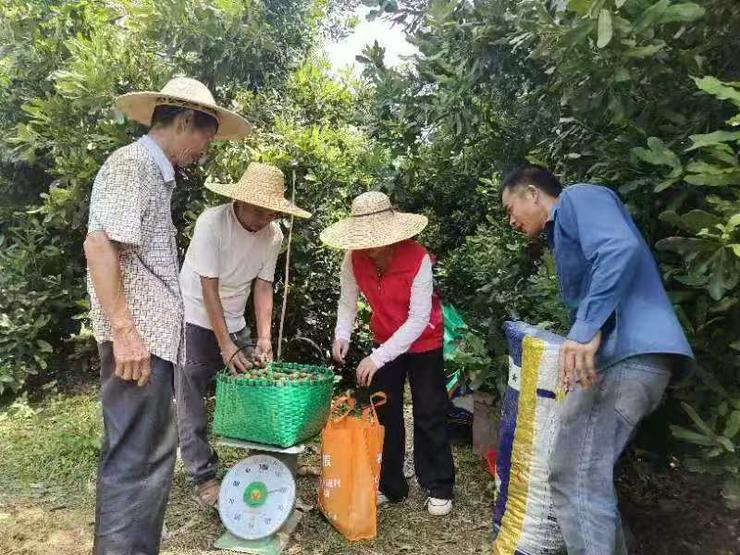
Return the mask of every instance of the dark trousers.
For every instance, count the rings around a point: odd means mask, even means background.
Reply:
[[[374,377],[370,387],[372,393],[383,390],[387,396],[387,403],[377,408],[379,420],[385,428],[385,436],[379,489],[392,501],[399,501],[408,495],[408,484],[403,473],[405,449],[405,430],[403,412],[403,393],[407,374],[409,379],[413,406],[414,438],[414,461],[417,480],[422,487],[428,491],[430,496],[442,499],[452,499],[455,470],[448,436],[447,419],[448,396],[445,389],[442,349],[421,353],[407,353],[380,368]]]
[[[171,485],[176,455],[176,432],[173,407],[173,363],[151,356],[151,378],[147,385],[140,387],[134,382],[126,382],[115,376],[115,366],[112,343],[105,342],[98,345],[101,362],[101,397],[104,426],[104,436],[98,471],[95,534],[93,552],[97,555],[154,555],[159,553],[165,510]]]
[[[175,375],[175,393],[177,409],[177,422],[181,458],[196,484],[201,484],[216,477],[219,463],[217,454],[208,441],[208,417],[206,402],[210,386],[218,372],[223,369],[224,365],[216,337],[212,330],[188,323],[186,327],[186,364]],[[232,340],[239,346],[249,345],[249,330],[245,328],[232,336]]]

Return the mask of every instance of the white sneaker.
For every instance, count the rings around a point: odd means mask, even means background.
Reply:
[[[444,516],[448,515],[452,511],[453,503],[451,499],[441,499],[432,497],[428,497],[426,503],[427,509],[429,513],[434,516]]]
[[[376,505],[379,507],[387,504],[391,501],[381,492],[379,491],[377,492]]]

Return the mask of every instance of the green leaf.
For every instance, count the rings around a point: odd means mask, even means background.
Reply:
[[[616,70],[614,74],[614,78],[616,82],[625,82],[631,80],[631,74],[625,67],[621,67]]]
[[[708,289],[711,297],[715,300],[719,300],[740,281],[740,269],[736,260],[732,258],[727,249],[721,248],[716,253],[711,260],[711,271]]]
[[[39,348],[40,351],[46,353],[52,353],[53,349],[52,345],[47,342],[43,340],[37,340],[36,343]]]
[[[670,428],[673,435],[678,438],[691,443],[703,446],[715,446],[716,442],[710,437],[687,429],[680,426],[671,425]]]
[[[660,220],[667,222],[683,230],[695,234],[703,229],[707,229],[721,223],[721,220],[715,215],[705,211],[696,209],[682,215],[678,215],[675,211],[666,211],[660,214]]]
[[[588,11],[590,7],[591,0],[568,0],[568,8],[580,15],[585,15]]]
[[[730,244],[729,247],[734,253],[736,256],[740,258],[740,244]]]
[[[654,165],[661,165],[668,166],[676,170],[680,170],[682,166],[678,156],[672,151],[659,138],[651,137],[648,140],[648,149],[641,147],[632,148],[632,152],[641,160]]]
[[[740,107],[740,90],[737,88],[721,81],[711,75],[700,79],[696,78],[692,78],[700,89],[712,95],[721,100],[728,100],[732,102],[737,106]]]
[[[671,186],[676,183],[677,179],[669,179],[661,182],[656,185],[653,190],[655,193],[659,193],[667,189]]]
[[[726,422],[725,428],[722,435],[729,439],[733,439],[740,431],[740,411],[734,410],[736,411],[731,412]]]
[[[643,59],[654,56],[667,45],[664,41],[660,41],[654,44],[638,47],[634,47],[628,48],[624,51],[624,55],[629,58]]]
[[[725,131],[716,131],[711,133],[692,135],[689,137],[693,144],[686,151],[691,151],[696,149],[728,142],[740,142],[740,131],[735,132]]]
[[[601,49],[607,46],[611,42],[613,35],[613,30],[611,13],[608,9],[603,9],[599,12],[598,25],[598,34],[597,47]]]
[[[697,429],[706,435],[711,436],[715,436],[714,432],[703,420],[693,408],[689,404],[685,402],[680,402],[683,408],[693,422]]]
[[[702,186],[721,187],[731,185],[740,185],[740,170],[736,170],[731,173],[719,175],[705,174],[692,174],[684,177],[684,181],[693,185]]]
[[[674,237],[670,237],[661,240],[656,243],[656,248],[660,250],[675,252],[684,256],[702,252],[710,252],[716,250],[716,245],[714,242],[696,238]]]
[[[682,22],[686,23],[695,21],[701,18],[705,15],[706,11],[704,8],[694,3],[671,4],[660,16],[657,21],[657,23],[662,24],[676,22]]]
[[[634,29],[635,34],[640,34],[654,25],[668,8],[670,4],[670,0],[659,0],[659,1],[647,8],[643,13],[641,18],[637,20]]]
[[[686,171],[690,173],[701,173],[713,175],[721,175],[730,174],[737,170],[734,167],[720,166],[702,161],[694,161],[686,165]]]
[[[615,5],[617,9],[621,8],[626,2],[628,0],[615,0]]]

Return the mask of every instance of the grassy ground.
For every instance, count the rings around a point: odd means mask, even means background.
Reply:
[[[99,408],[94,391],[86,389],[79,393],[53,396],[35,405],[22,400],[0,410],[0,553],[10,555],[77,554],[90,553],[94,516],[94,486],[99,431]],[[491,553],[490,513],[493,485],[480,460],[468,448],[458,447],[454,450],[457,471],[456,504],[452,515],[444,520],[434,519],[423,510],[423,494],[414,486],[408,501],[379,511],[378,536],[374,541],[347,543],[315,509],[306,514],[299,526],[286,553],[311,555],[452,554],[458,555]],[[735,555],[740,553],[740,514],[725,510],[719,499],[716,482],[681,471],[660,475],[632,458],[621,469],[619,484],[623,513],[635,537],[634,555]],[[178,462],[165,525],[163,553],[167,555],[191,555],[214,552],[213,543],[223,530],[215,513],[198,509],[192,499],[192,490],[182,465]],[[299,477],[299,497],[308,504],[315,501],[316,477]],[[220,449],[225,468],[245,456],[240,450]],[[315,465],[318,445],[313,444],[302,462]]]
[[[47,554],[70,555],[90,552],[94,517],[94,486],[99,428],[99,408],[93,391],[69,396],[59,396],[32,407],[21,400],[0,414],[0,486],[0,553],[11,555]],[[490,552],[490,506],[492,499],[491,482],[478,459],[466,448],[458,448],[455,453],[459,484],[457,501],[453,515],[443,525],[424,511],[422,491],[414,487],[407,502],[385,508],[379,513],[378,536],[374,541],[347,543],[315,509],[304,516],[287,551],[291,554],[349,554],[448,553],[470,554]],[[215,512],[199,510],[192,499],[192,490],[183,467],[178,460],[165,526],[163,554],[182,555],[215,552],[212,546],[223,530]],[[308,476],[298,478],[299,496],[305,503],[315,504],[317,478]],[[219,451],[225,468],[243,457],[244,451],[223,448]],[[312,465],[317,463],[317,444],[312,444],[302,462]]]

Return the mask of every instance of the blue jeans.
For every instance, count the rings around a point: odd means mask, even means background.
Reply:
[[[600,373],[600,381],[588,390],[577,389],[568,393],[560,409],[560,428],[556,438],[550,463],[550,482],[555,513],[567,547],[568,555],[628,555],[618,509],[613,477],[614,466],[640,421],[657,407],[669,382],[673,355],[640,355],[616,363]]]

